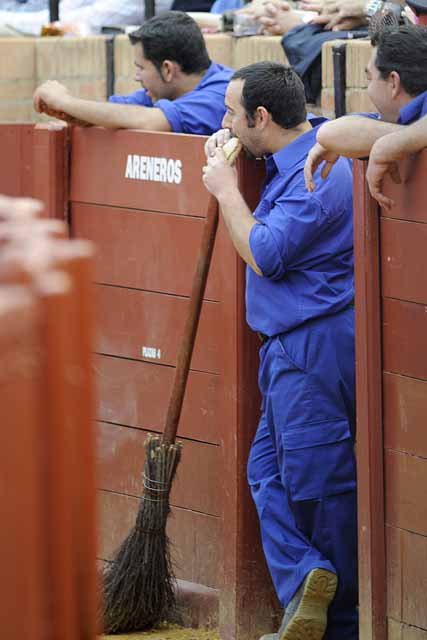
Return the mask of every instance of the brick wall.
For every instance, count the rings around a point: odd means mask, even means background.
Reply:
[[[0,38],[0,121],[7,122],[46,120],[46,116],[40,116],[33,111],[32,96],[37,85],[49,79],[54,79],[66,85],[75,95],[86,98],[103,100],[106,96],[106,53],[105,38],[101,36],[82,38]]]
[[[248,64],[263,60],[271,60],[286,63],[286,58],[281,43],[281,37],[258,36],[242,38],[235,38],[227,34],[205,34],[205,40],[210,57],[215,62],[229,66],[236,69]],[[115,93],[125,93],[133,91],[139,87],[133,79],[133,60],[132,47],[127,36],[118,36],[115,40]]]
[[[36,67],[35,40],[27,38],[0,38],[0,121],[31,121],[33,111],[31,97],[35,87],[35,71]]]
[[[106,39],[102,35],[84,38],[0,38],[0,121],[39,121],[47,118],[35,113],[32,107],[32,95],[36,86],[47,79],[55,79],[63,83],[77,96],[104,101],[107,90],[106,65]],[[257,36],[245,38],[234,38],[227,34],[206,34],[205,39],[210,56],[215,61],[235,68],[264,59],[286,62],[280,37]],[[365,68],[371,52],[371,44],[367,41],[347,41],[347,82],[346,99],[348,111],[370,111],[374,109],[366,93]],[[122,35],[115,38],[114,47],[114,69],[115,79],[114,92],[127,93],[139,88],[134,79],[133,51],[127,36]],[[322,111],[329,116],[334,116],[334,100],[332,51],[333,41],[324,45],[322,55]]]

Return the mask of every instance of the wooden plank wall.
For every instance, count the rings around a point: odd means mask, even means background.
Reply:
[[[427,415],[427,264],[426,252],[427,230],[427,208],[425,202],[427,151],[401,162],[401,186],[386,180],[385,189],[396,205],[390,210],[380,210],[369,194],[365,178],[366,163],[355,161],[354,169],[357,397],[358,433],[359,575],[360,637],[366,640],[427,640],[427,431],[425,427]]]
[[[427,640],[427,363],[427,210],[426,197],[427,151],[416,158],[408,158],[401,166],[403,186],[399,188],[393,185],[387,186],[397,205],[389,211],[382,211],[380,220],[382,291],[383,380],[383,417],[384,439],[386,545],[387,557],[387,603],[388,637],[393,640]]]
[[[192,172],[190,176],[184,168],[184,184],[181,190],[157,182],[123,179],[128,154],[117,149],[107,166],[101,162],[115,134],[95,130],[91,132],[76,132],[73,143],[73,167],[71,224],[73,235],[94,240],[97,246],[95,295],[99,321],[96,344],[96,367],[98,386],[97,418],[99,503],[101,523],[99,557],[109,562],[133,522],[142,494],[143,445],[148,432],[162,432],[206,211],[207,199],[198,170],[201,165],[203,149],[192,137],[175,153]],[[225,229],[220,229],[205,296],[179,436],[184,444],[183,457],[171,495],[172,516],[169,520],[169,532],[173,542],[177,574],[180,579],[218,589],[220,585],[220,529],[221,427],[226,421],[221,374],[225,364],[222,337],[225,330],[221,307],[221,255],[226,265],[232,253],[224,256]],[[173,157],[167,137],[161,136],[155,151],[130,143],[132,148],[146,155]],[[90,135],[91,149],[87,146]]]
[[[198,136],[75,128],[72,137],[71,176],[71,234],[92,240],[97,246],[95,295],[99,319],[96,345],[98,478],[100,520],[99,559],[109,563],[134,521],[142,492],[143,444],[148,432],[162,432],[209,198],[200,177],[205,158],[203,148],[205,139]],[[230,241],[224,224],[220,221],[179,430],[179,439],[184,443],[183,454],[171,495],[172,516],[168,523],[177,575],[188,591],[208,591],[216,606],[200,613],[202,623],[219,624],[223,640],[245,640],[275,627],[275,599],[262,554],[255,511],[247,486],[245,470],[248,451],[258,420],[259,398],[256,382],[258,339],[246,326],[244,315],[244,269]],[[182,182],[174,183],[130,175],[129,162],[141,155],[181,162]],[[263,174],[255,163],[241,162],[238,173],[249,203],[254,203]],[[254,590],[260,599],[257,607],[251,606]]]
[[[44,217],[57,218],[67,221],[68,213],[68,160],[69,140],[68,129],[65,124],[57,121],[36,125],[30,124],[10,124],[0,123],[0,194],[16,197],[30,197],[38,199],[44,203]]]
[[[386,568],[384,528],[383,435],[382,431],[381,310],[378,212],[376,204],[369,195],[365,178],[366,164],[355,160],[353,172],[355,282],[356,376],[358,497],[359,599],[360,637],[366,640],[386,640]]]

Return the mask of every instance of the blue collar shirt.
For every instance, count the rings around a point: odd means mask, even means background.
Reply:
[[[398,120],[398,124],[408,125],[418,120],[427,114],[427,91],[423,92],[414,98],[400,109],[400,116]]]
[[[272,336],[289,331],[310,320],[338,312],[354,301],[352,201],[352,180],[351,161],[341,157],[333,167],[327,180],[320,180],[318,171],[316,192],[310,193],[305,187],[303,169],[308,152],[315,143],[317,130],[324,119],[317,118],[310,121],[314,129],[303,134],[281,150],[266,158],[267,175],[259,204],[253,214],[257,222],[251,229],[249,241],[254,258],[264,276],[260,276],[247,266],[246,289],[247,321],[251,328],[268,336]]]
[[[408,125],[427,115],[427,91],[425,91],[414,98],[413,98],[405,105],[400,109],[397,124],[404,125]],[[381,115],[376,112],[357,112],[350,115],[360,115],[375,119],[381,120]]]
[[[221,128],[222,120],[225,113],[224,99],[227,86],[234,70],[212,62],[198,85],[191,91],[174,100],[160,99],[153,103],[145,89],[140,89],[128,95],[114,95],[109,98],[112,103],[131,104],[150,107],[156,107],[162,110],[170,124],[173,132],[205,135],[209,135]]]

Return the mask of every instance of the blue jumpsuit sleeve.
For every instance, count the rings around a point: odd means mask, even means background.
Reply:
[[[130,104],[142,106],[152,107],[153,103],[151,99],[147,94],[145,89],[139,89],[134,92],[130,94],[126,95],[115,94],[109,97],[109,102],[120,104]]]
[[[154,105],[163,111],[170,124],[173,131],[177,133],[187,133],[205,135],[209,135],[218,130],[221,126],[222,119],[225,113],[224,98],[224,93],[204,90],[191,92],[173,101],[162,99],[158,100]]]
[[[314,194],[307,192],[295,191],[290,194],[279,198],[274,204],[266,218],[259,221],[251,229],[249,240],[250,247],[255,260],[265,277],[275,280],[281,280],[288,269],[301,268],[304,264],[304,254],[308,253],[311,246],[330,222],[329,216]]]

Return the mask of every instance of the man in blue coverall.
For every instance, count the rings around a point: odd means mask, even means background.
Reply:
[[[275,588],[285,613],[279,632],[265,637],[283,640],[355,640],[358,636],[357,597],[357,553],[355,439],[352,189],[351,166],[346,159],[337,160],[329,180],[322,183],[313,195],[305,189],[303,169],[308,151],[314,143],[321,118],[307,118],[303,84],[293,70],[274,62],[261,62],[241,69],[233,75],[226,93],[226,114],[223,121],[224,130],[211,137],[206,145],[207,161],[203,177],[206,187],[217,198],[234,246],[247,264],[246,295],[247,322],[261,336],[259,383],[263,398],[261,417],[248,462],[248,478],[259,517],[263,547]],[[267,176],[259,204],[252,214],[238,189],[236,171],[226,163],[221,147],[230,134],[237,136],[249,154],[265,158]]]
[[[407,25],[388,29],[372,37],[373,51],[366,70],[368,83],[367,92],[379,113],[348,115],[327,123],[318,130],[317,142],[309,152],[305,169],[307,187],[311,190],[316,189],[313,174],[322,162],[322,177],[326,178],[330,168],[340,155],[353,158],[367,157],[377,140],[386,135],[393,133],[427,115],[427,26]]]
[[[128,96],[111,95],[109,104],[73,97],[64,86],[55,81],[48,81],[38,87],[34,95],[34,103],[37,111],[43,111],[42,102],[55,111],[64,113],[83,122],[110,128],[126,128],[208,135],[219,129],[224,113],[224,95],[233,70],[210,61],[202,33],[194,20],[184,12],[164,12],[149,20],[129,36],[134,48],[135,68],[135,78],[143,87]]]

